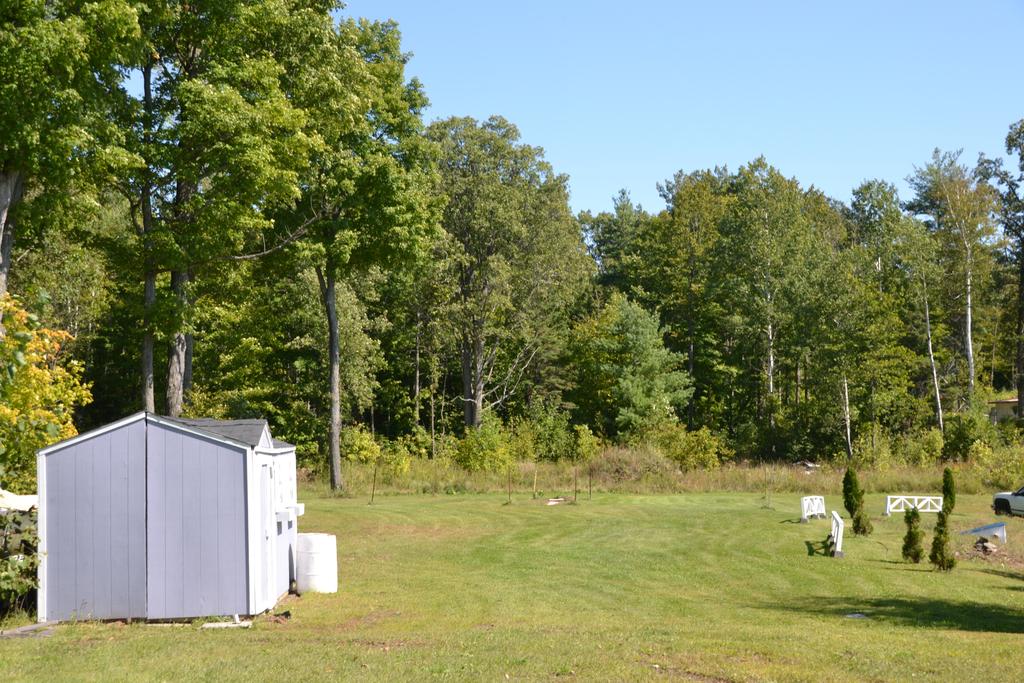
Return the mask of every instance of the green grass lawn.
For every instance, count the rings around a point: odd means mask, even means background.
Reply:
[[[828,521],[797,524],[799,496],[776,496],[769,511],[754,494],[701,494],[634,496],[604,494],[574,506],[548,507],[524,498],[504,507],[501,495],[385,497],[368,507],[363,499],[309,499],[299,529],[338,534],[340,593],[289,598],[275,611],[290,610],[293,618],[282,624],[260,618],[251,630],[200,630],[195,626],[84,624],[59,626],[51,638],[0,641],[0,670],[3,680],[309,680],[313,679],[384,680],[541,680],[574,676],[579,680],[628,680],[673,677],[684,680],[993,680],[1022,674],[1024,564],[1010,557],[1001,561],[965,560],[949,575],[900,562],[902,517],[882,518],[882,496],[867,496],[876,532],[869,538],[847,537],[845,560],[812,554],[828,533]],[[992,520],[987,496],[961,496],[952,521],[954,531]],[[1010,520],[1007,555],[1024,554],[1024,520]],[[929,545],[935,514],[922,515]],[[841,506],[839,497],[826,497],[830,510]],[[970,542],[956,536],[963,550]]]

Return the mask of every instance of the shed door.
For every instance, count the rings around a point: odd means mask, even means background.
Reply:
[[[259,489],[260,493],[260,518],[261,522],[260,539],[262,550],[257,559],[259,588],[258,605],[265,609],[273,605],[275,597],[274,592],[274,552],[276,524],[274,511],[273,488],[273,471],[269,463],[263,463],[260,467]]]

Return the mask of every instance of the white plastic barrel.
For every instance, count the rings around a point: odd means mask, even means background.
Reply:
[[[296,582],[299,595],[307,592],[336,593],[338,588],[337,553],[336,535],[320,533],[298,533],[297,537],[296,552],[297,567]]]

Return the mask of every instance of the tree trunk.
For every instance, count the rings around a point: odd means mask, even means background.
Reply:
[[[687,365],[690,378],[694,380],[695,364],[695,326],[693,313],[691,309],[688,321],[688,350],[687,354],[688,358]],[[691,429],[694,427],[695,419],[695,397],[692,397],[688,404],[687,426]]]
[[[141,190],[140,205],[142,217],[142,228],[144,283],[143,316],[143,337],[141,355],[142,402],[144,411],[155,412],[154,382],[154,349],[153,312],[156,302],[156,268],[152,242],[152,234],[154,227],[152,207],[152,196],[153,192],[151,167],[143,171],[143,181]],[[148,153],[151,140],[150,132],[154,123],[151,83],[152,63],[148,61],[143,69],[144,123],[145,128],[144,137],[145,152]]]
[[[372,478],[371,493],[369,504],[373,504],[375,495],[375,491],[379,458],[375,458],[374,462]]]
[[[0,298],[8,292],[8,279],[11,263],[11,255],[14,239],[15,222],[13,213],[16,206],[22,198],[24,182],[22,174],[15,171],[0,173]]]
[[[845,439],[848,459],[852,460],[853,456],[852,440],[851,419],[849,401],[849,396],[848,379],[844,372],[842,381],[843,395],[843,411],[845,431]]]
[[[188,370],[188,335],[180,330],[174,334],[169,348],[166,396],[166,406],[167,414],[173,417],[180,416],[185,398],[185,380]],[[189,280],[188,272],[174,270],[171,274],[171,289],[182,309],[187,305],[187,288]]]
[[[975,360],[973,347],[972,328],[972,273],[969,266],[966,273],[965,304],[965,350],[967,358],[968,368],[968,397],[973,399],[975,384]]]
[[[156,276],[151,257],[147,257],[146,261],[144,289],[144,328],[141,358],[142,392],[143,409],[151,413],[155,412],[154,377],[154,334],[152,330],[152,311],[156,302]]]
[[[431,355],[431,381],[429,401],[430,401],[430,428],[431,450],[430,457],[433,461],[436,457],[436,443],[435,410],[435,396],[437,392],[438,385],[437,376],[437,366],[436,357]]]
[[[1017,419],[1024,418],[1024,253],[1018,252],[1018,283],[1016,313],[1016,344],[1014,381],[1017,392]]]
[[[191,389],[193,381],[193,374],[192,369],[194,346],[194,335],[188,332],[185,336],[186,349],[185,352],[185,362],[183,374],[183,393],[186,399]]]
[[[420,423],[420,396],[421,392],[420,371],[421,322],[419,312],[417,312],[416,330],[415,339],[414,377],[413,398],[414,422],[415,426],[419,427]]]
[[[326,272],[318,267],[316,270],[328,324],[330,392],[329,455],[331,478],[331,486],[333,490],[340,490],[343,485],[341,474],[340,447],[341,414],[340,403],[340,355],[336,301],[336,284],[334,270],[329,258]]]
[[[482,422],[484,384],[483,379],[484,351],[482,339],[476,334],[470,338],[464,334],[463,338],[461,356],[463,387],[464,423],[467,428],[478,428]]]
[[[573,502],[575,503],[577,501],[578,483],[577,485],[578,477],[578,466],[574,461],[573,472]]]
[[[687,367],[691,380],[694,380],[695,366],[695,318],[693,301],[694,297],[694,283],[697,278],[693,250],[691,249],[688,260],[687,291]],[[696,395],[693,395],[688,403],[687,420],[687,427],[693,429],[695,421],[695,403]],[[691,223],[691,234],[696,234],[698,227],[696,220]]]
[[[935,398],[937,420],[940,431],[944,436],[944,422],[940,386],[938,377],[936,361],[934,356],[932,335],[930,321],[930,311],[926,289],[923,293],[923,299],[925,316],[927,347],[931,369]]]

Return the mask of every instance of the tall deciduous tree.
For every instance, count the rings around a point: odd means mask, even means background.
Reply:
[[[461,332],[459,340],[465,426],[479,427],[484,411],[502,405],[513,395],[550,340],[549,332],[567,324],[567,307],[587,275],[585,253],[578,226],[568,208],[567,177],[555,173],[539,149],[520,143],[517,127],[499,116],[480,123],[470,118],[453,118],[432,124],[428,135],[440,146],[439,167],[442,191],[447,201],[442,224],[458,245],[458,276],[454,319]]]
[[[659,188],[667,207],[665,211],[643,224],[635,241],[634,269],[642,289],[642,298],[652,308],[657,307],[668,330],[669,346],[686,354],[686,371],[695,381],[696,398],[688,403],[687,426],[694,427],[695,410],[699,396],[710,392],[708,373],[719,355],[713,347],[713,303],[707,293],[713,254],[720,237],[721,223],[730,210],[734,197],[728,193],[728,177],[724,168],[687,174],[681,171]]]
[[[434,200],[430,197],[429,147],[422,136],[421,112],[427,101],[417,81],[406,81],[404,69],[408,56],[401,52],[400,34],[395,23],[347,20],[323,33],[314,52],[306,56],[310,76],[295,92],[309,113],[312,128],[319,139],[313,153],[308,174],[303,177],[303,198],[284,220],[290,232],[308,231],[308,258],[316,274],[327,322],[330,409],[329,452],[332,488],[342,488],[340,465],[341,401],[341,368],[338,309],[338,281],[376,265],[397,265],[425,255],[436,227]]]
[[[1000,187],[999,215],[1004,234],[1010,241],[1009,252],[1016,270],[1016,295],[1013,315],[1015,324],[1014,355],[1014,381],[1017,391],[1017,416],[1024,416],[1024,190],[1024,118],[1011,125],[1005,141],[1005,147],[1008,154],[1017,156],[1018,172],[1015,174],[1004,167],[1002,159],[981,159],[979,169],[983,177],[996,180]]]
[[[110,124],[109,115],[121,95],[119,65],[126,64],[138,32],[137,15],[132,3],[121,0],[103,0],[90,2],[79,0],[15,0],[0,7],[0,295],[6,293],[17,211],[27,191],[59,202],[70,196],[88,203],[94,202],[100,178],[113,167],[125,162],[119,131]]]
[[[736,315],[740,336],[760,379],[753,388],[755,395],[754,406],[765,424],[773,452],[778,412],[781,398],[779,392],[779,343],[794,312],[789,295],[805,272],[810,236],[808,219],[803,210],[803,194],[796,181],[785,177],[760,157],[739,170],[731,184],[735,199],[722,224],[721,238],[715,256],[715,294],[720,302]]]
[[[916,214],[927,216],[927,223],[938,238],[948,270],[960,279],[963,311],[963,351],[966,361],[966,391],[968,399],[973,395],[977,373],[973,338],[975,305],[979,280],[986,275],[991,263],[990,244],[995,232],[992,217],[995,207],[993,190],[978,174],[959,163],[959,152],[942,152],[935,150],[931,162],[922,168],[918,168],[908,180],[916,195],[907,207]]]
[[[124,188],[131,202],[133,221],[142,243],[143,315],[142,380],[144,409],[154,411],[154,342],[159,332],[169,341],[166,410],[171,416],[180,413],[190,374],[190,344],[187,332],[188,286],[203,267],[234,255],[273,226],[267,212],[293,203],[299,196],[299,173],[305,166],[309,141],[303,130],[304,113],[293,105],[287,90],[294,53],[303,51],[295,36],[331,20],[321,2],[262,0],[203,1],[171,5],[155,0],[146,4],[142,13],[143,47],[138,61],[142,89],[129,113],[133,138],[131,146],[141,163]],[[158,277],[169,272],[169,296],[158,305]]]

